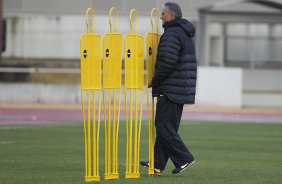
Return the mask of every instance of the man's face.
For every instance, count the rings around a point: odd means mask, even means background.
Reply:
[[[162,14],[160,18],[162,20],[162,24],[163,26],[165,22],[168,22],[174,19],[175,19],[175,17],[174,13],[170,11],[167,7],[164,7],[162,11]]]

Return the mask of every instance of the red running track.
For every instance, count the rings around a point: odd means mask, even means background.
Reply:
[[[11,125],[34,124],[52,124],[68,122],[82,122],[82,117],[81,110],[78,108],[73,109],[51,108],[38,108],[40,109],[32,108],[19,108],[15,107],[11,108],[6,108],[0,107],[0,125]],[[282,113],[270,113],[252,112],[250,113],[242,112],[197,112],[185,110],[182,117],[183,120],[209,121],[218,121],[241,122],[253,122],[262,123],[266,122],[273,123],[282,123]],[[121,119],[125,119],[125,112],[121,110]],[[144,110],[143,117],[146,120],[147,115]]]

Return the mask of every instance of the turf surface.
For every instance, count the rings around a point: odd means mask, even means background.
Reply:
[[[100,169],[101,183],[139,183],[180,184],[184,183],[193,184],[239,184],[243,183],[250,184],[277,184],[282,182],[282,124],[274,124],[266,123],[262,124],[248,123],[228,123],[206,122],[190,122],[182,122],[180,129],[180,133],[183,139],[193,153],[196,159],[196,164],[189,169],[180,174],[176,175],[171,174],[171,170],[175,167],[169,162],[166,169],[161,177],[152,176],[148,176],[146,169],[140,168],[141,174],[141,178],[137,179],[124,179],[125,163],[125,129],[124,122],[121,123],[120,131],[119,150],[119,160],[120,180],[103,181],[103,139],[101,140]],[[27,125],[23,126],[11,125],[0,126],[0,183],[3,184],[68,184],[74,184],[84,183],[83,179],[84,175],[84,161],[83,128],[82,123],[64,123],[66,124],[48,125]],[[141,160],[146,160],[147,156],[147,127],[145,123],[142,128],[141,154]]]

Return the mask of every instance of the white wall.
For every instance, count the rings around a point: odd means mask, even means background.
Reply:
[[[251,107],[274,108],[282,108],[282,73],[278,70],[243,70],[236,68],[204,67],[199,67],[198,70],[197,91],[196,98],[196,104],[200,106],[235,107]],[[0,103],[72,103],[80,103],[80,85],[78,84],[70,85],[41,84],[19,83],[0,83]]]
[[[196,103],[201,106],[209,106],[230,107],[242,107],[242,70],[238,68],[231,68],[209,67],[199,67],[198,71],[198,75],[197,94]]]
[[[58,103],[71,104],[80,103],[80,85],[76,85],[48,84],[15,83],[0,83],[0,103],[12,103],[16,104],[27,103],[27,104],[38,103],[46,104],[53,103]]]
[[[245,69],[244,71],[243,69],[243,79],[244,77],[243,86],[243,106],[248,107],[274,107],[281,108],[282,106],[282,72],[279,70],[249,70]]]
[[[3,54],[3,57],[30,58],[47,58],[70,59],[79,59],[80,35],[86,33],[86,28],[85,17],[75,15],[71,16],[69,15],[55,16],[25,15],[21,17],[7,18],[7,46],[6,50]],[[110,31],[108,16],[96,16],[95,33],[102,36]],[[147,32],[151,32],[151,25],[150,18],[146,16],[139,16],[138,30],[139,34],[145,36]],[[120,16],[119,19],[118,31],[125,36],[125,34],[130,33],[130,24],[129,17],[124,16]],[[135,19],[133,16],[133,30],[135,34]],[[115,24],[115,16],[112,19],[112,24]],[[160,35],[163,31],[159,25]]]
[[[207,68],[199,67],[198,78],[196,101],[197,105],[202,106],[234,107],[241,107],[242,103],[242,87],[242,74],[241,69],[231,68]],[[68,103],[72,104],[76,103],[80,103],[80,85],[78,84],[69,85],[39,84],[26,84],[20,83],[14,84],[4,83],[0,83],[0,103]],[[144,103],[146,99],[144,96]],[[146,94],[145,90],[143,94]]]

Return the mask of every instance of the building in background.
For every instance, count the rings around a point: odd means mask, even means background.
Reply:
[[[85,32],[85,10],[89,7],[93,8],[97,16],[95,28],[96,33],[104,34],[109,31],[108,18],[109,9],[114,6],[118,9],[119,15],[119,31],[123,34],[129,33],[129,13],[132,8],[136,8],[140,15],[139,26],[139,33],[145,35],[146,32],[151,30],[150,19],[149,15],[152,8],[156,7],[160,10],[164,0],[149,1],[125,0],[118,1],[110,0],[89,0],[85,1],[69,0],[51,0],[47,1],[41,0],[4,0],[3,16],[7,23],[7,48],[3,55],[4,57],[19,58],[77,59],[78,59],[79,44],[79,35]],[[199,22],[203,15],[209,14],[207,21],[213,16],[213,19],[209,25],[197,32],[198,54],[201,65],[223,66],[221,65],[235,66],[243,62],[248,61],[250,66],[259,65],[263,62],[273,63],[280,62],[282,56],[280,51],[282,48],[281,42],[282,28],[280,16],[281,16],[281,8],[277,5],[258,3],[264,1],[220,0],[212,0],[208,1],[200,0],[189,0],[191,1],[177,0],[183,10],[183,16],[194,22],[199,30]],[[205,35],[205,41],[201,46],[199,40],[200,33]],[[214,18],[216,13],[221,16],[221,20]],[[233,16],[233,19],[227,19],[225,15]],[[249,18],[250,16],[257,17],[256,19]],[[268,21],[261,17],[268,17]],[[206,39],[207,35],[212,39]]]
[[[139,33],[145,35],[146,32],[151,30],[150,17],[150,10],[155,7],[161,11],[161,7],[164,1],[159,0],[155,1],[151,1],[123,0],[119,1],[113,0],[86,0],[82,1],[72,0],[50,0],[46,1],[42,0],[4,0],[4,17],[7,21],[7,43],[7,49],[3,57],[20,58],[38,58],[61,59],[78,59],[79,55],[79,35],[85,32],[85,12],[88,7],[92,7],[97,15],[95,28],[95,32],[103,35],[104,33],[109,32],[108,15],[110,8],[114,6],[117,8],[119,15],[119,25],[118,30],[123,34],[129,33],[129,13],[132,8],[138,9],[139,17]],[[203,0],[199,1],[178,1],[183,9],[183,15],[193,21],[197,21],[198,13],[198,8],[208,4]],[[208,2],[217,2],[215,0]]]
[[[282,107],[282,57],[282,19],[281,8],[282,0],[263,1],[247,0],[174,0],[182,6],[183,15],[194,23],[197,29],[196,42],[197,52],[200,68],[198,100],[200,105],[216,105],[242,107]],[[102,35],[109,31],[108,14],[111,7],[115,6],[119,14],[119,25],[118,29],[123,35],[129,32],[129,13],[132,8],[138,9],[139,17],[139,33],[145,35],[151,28],[149,15],[152,8],[156,7],[160,11],[164,0],[149,1],[123,0],[86,0],[82,1],[72,0],[3,0],[3,17],[6,22],[6,50],[2,54],[3,60],[7,63],[17,62],[18,63],[39,62],[43,61],[48,63],[62,61],[67,61],[79,64],[79,35],[85,32],[85,11],[88,7],[92,7],[96,14],[95,32]]]
[[[204,54],[199,56],[202,63],[202,65],[223,66],[237,66],[247,68],[274,68],[282,66],[282,38],[282,4],[271,1],[226,1],[224,2],[218,2],[206,7],[200,9],[199,14],[201,27],[200,31],[201,37],[201,41],[199,45],[199,51]],[[259,9],[255,7],[261,7]]]
[[[281,1],[260,1],[254,0],[246,1],[238,0],[236,1],[225,1],[217,2],[209,6],[201,8],[199,12],[200,41],[198,47],[199,59],[201,66],[238,67],[242,69],[242,106],[249,107],[249,106],[262,107],[281,107],[282,97],[282,71],[282,17],[282,5]]]

